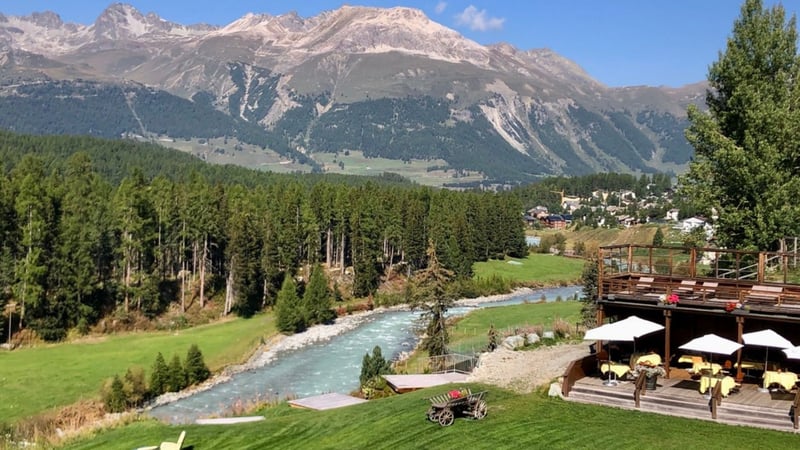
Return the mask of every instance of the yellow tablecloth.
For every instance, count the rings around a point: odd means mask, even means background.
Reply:
[[[646,364],[655,366],[661,364],[662,360],[659,354],[652,353],[654,354],[648,354],[640,356],[636,361],[636,364]]]
[[[622,377],[630,371],[630,367],[626,364],[622,364],[611,362],[613,363],[605,363],[601,364],[600,369],[603,374],[607,373],[610,369],[618,377]]]
[[[771,384],[776,383],[778,384],[787,390],[791,390],[795,385],[798,380],[798,376],[795,373],[786,371],[782,372],[770,371],[765,371],[763,377],[763,387],[768,388]]]
[[[735,387],[735,381],[731,376],[726,376],[722,378],[706,376],[702,376],[700,379],[700,387],[699,389],[700,393],[705,393],[708,389],[713,387],[718,381],[722,381],[721,382],[722,395],[726,397],[730,392],[733,387]]]
[[[715,363],[703,362],[695,362],[693,365],[693,373],[701,373],[702,371],[706,371],[711,370],[711,373],[714,375],[718,374],[723,367],[719,364]]]

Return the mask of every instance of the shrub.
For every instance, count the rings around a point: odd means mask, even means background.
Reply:
[[[562,318],[555,318],[553,322],[553,331],[556,338],[563,339],[569,337],[571,330],[571,325],[567,321]]]
[[[123,384],[118,375],[115,375],[112,381],[104,388],[103,399],[105,406],[109,412],[115,413],[125,411],[127,402]]]
[[[128,368],[123,383],[123,388],[125,395],[126,407],[137,407],[142,405],[145,401],[149,399],[150,395],[145,379],[145,375],[144,370],[140,367]]]

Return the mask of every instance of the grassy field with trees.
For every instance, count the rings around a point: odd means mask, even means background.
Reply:
[[[3,400],[0,404],[0,422],[12,422],[50,409],[67,405],[83,399],[97,398],[103,381],[117,374],[121,376],[131,367],[142,367],[149,376],[157,354],[161,352],[168,362],[176,353],[183,361],[191,344],[197,344],[212,371],[228,365],[242,362],[262,340],[276,333],[272,315],[258,315],[248,319],[233,319],[220,323],[176,331],[130,333],[92,338],[70,343],[44,345],[11,352],[0,352],[0,385],[3,391]]]
[[[743,427],[733,427],[710,422],[583,404],[570,403],[557,399],[550,399],[539,393],[521,395],[490,386],[470,384],[472,391],[487,390],[488,416],[479,422],[458,418],[452,426],[444,428],[425,419],[425,412],[429,405],[427,398],[448,391],[447,385],[328,411],[315,411],[290,408],[284,404],[261,411],[267,421],[246,424],[209,426],[195,425],[169,426],[153,421],[138,422],[100,432],[69,443],[64,448],[71,450],[107,449],[128,449],[176,439],[182,429],[188,431],[184,447],[196,450],[229,448],[242,449],[322,449],[345,448],[396,449],[450,449],[464,445],[472,449],[531,448],[577,449],[582,448],[693,448],[700,446],[710,449],[753,448],[793,448],[797,438],[794,434]]]

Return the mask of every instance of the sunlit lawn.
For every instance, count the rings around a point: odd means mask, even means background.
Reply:
[[[79,400],[97,397],[103,381],[115,374],[123,375],[129,367],[139,366],[144,368],[149,377],[150,369],[158,352],[162,352],[168,362],[176,353],[184,360],[190,344],[197,344],[203,353],[206,362],[212,370],[243,361],[264,336],[275,334],[272,316],[260,315],[250,319],[237,319],[180,331],[147,332],[105,336],[81,342],[58,344],[0,352],[0,421],[12,421],[38,413],[48,409],[73,403]]]
[[[543,330],[552,330],[553,323],[557,320],[562,320],[569,324],[575,324],[580,316],[581,303],[576,301],[565,301],[561,302],[539,303],[525,303],[517,305],[484,308],[472,312],[457,322],[450,332],[451,343],[450,348],[460,351],[481,351],[488,345],[488,330],[492,324],[501,336],[517,328],[525,328],[535,326],[542,326]]]
[[[479,422],[458,417],[451,427],[442,427],[426,420],[425,413],[429,405],[427,398],[447,391],[450,386],[442,386],[328,411],[297,410],[282,406],[263,411],[266,421],[236,425],[202,426],[198,425],[170,426],[148,421],[104,431],[66,446],[70,449],[130,449],[176,439],[182,429],[188,431],[184,447],[196,450],[215,449],[448,449],[458,448],[481,449],[595,449],[599,448],[676,449],[694,448],[713,449],[765,448],[788,449],[797,446],[797,435],[745,427],[733,427],[710,422],[590,405],[572,403],[535,394],[518,395],[495,387],[470,384],[472,391],[487,390],[488,416]]]
[[[472,267],[476,277],[487,278],[495,275],[523,283],[529,282],[556,283],[577,283],[580,279],[584,264],[584,260],[575,258],[569,258],[546,254],[531,254],[527,257],[519,259],[515,258],[508,258],[504,260],[493,260],[477,263]]]

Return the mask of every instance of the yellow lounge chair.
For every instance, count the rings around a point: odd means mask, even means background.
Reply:
[[[185,430],[180,433],[179,438],[177,442],[168,442],[166,441],[161,443],[158,450],[181,450],[186,434]]]

